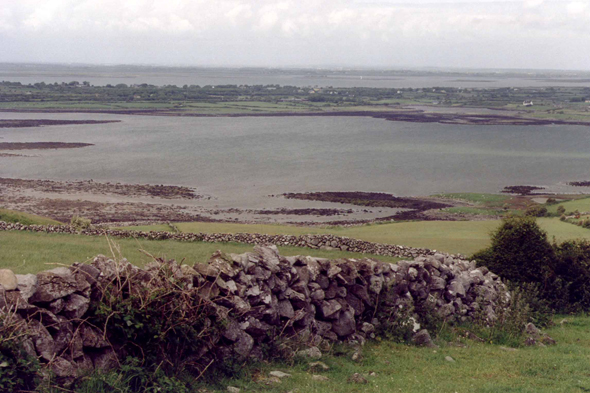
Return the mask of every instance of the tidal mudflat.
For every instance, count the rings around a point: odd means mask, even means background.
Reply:
[[[222,220],[279,222],[352,220],[369,220],[393,216],[401,210],[388,207],[362,206],[325,201],[289,200],[276,195],[287,193],[323,192],[379,192],[404,197],[463,191],[498,193],[508,185],[530,185],[542,187],[546,193],[588,192],[587,188],[570,186],[569,182],[585,180],[590,158],[590,140],[587,127],[570,125],[515,126],[511,125],[462,125],[431,123],[395,122],[367,117],[222,117],[216,118],[139,116],[69,113],[49,113],[42,116],[56,120],[122,120],[116,123],[59,125],[36,128],[1,128],[2,143],[27,143],[52,140],[93,144],[82,149],[37,150],[35,156],[24,159],[12,156],[0,156],[0,177],[13,179],[92,182],[116,184],[187,187],[202,198],[182,201],[158,198],[157,205],[172,207],[183,214]],[[27,189],[12,198],[80,199],[95,203],[146,203],[158,210],[154,198],[144,195],[107,195],[86,190],[64,193]],[[36,119],[40,115],[33,113],[0,113],[0,119]],[[322,209],[342,209],[335,215],[320,215]],[[310,215],[300,214],[309,208]]]

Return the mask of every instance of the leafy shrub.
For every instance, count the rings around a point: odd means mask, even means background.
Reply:
[[[557,207],[557,211],[560,215],[564,215],[566,211],[566,209],[561,205]]]
[[[76,230],[81,231],[85,229],[87,229],[91,227],[91,221],[90,219],[86,219],[80,216],[76,215],[74,215],[71,220],[70,225],[76,229]]]
[[[537,205],[531,205],[525,210],[525,214],[526,216],[537,217],[543,217],[547,216],[547,209],[545,206]]]
[[[486,312],[482,308],[480,313],[476,314],[473,320],[463,326],[470,330],[470,332],[485,342],[506,345],[513,347],[524,345],[525,335],[525,325],[530,322],[536,323],[540,322],[534,318],[539,314],[530,305],[531,298],[525,289],[517,287],[512,287],[510,291],[510,295],[506,292],[500,294],[500,298],[504,300],[500,307],[496,307],[496,319],[489,320]],[[550,318],[549,313],[542,315],[543,321]],[[539,325],[546,326],[542,321]],[[462,326],[459,326],[458,331],[461,331]]]
[[[560,217],[560,221],[565,221],[566,219],[566,217],[563,213]]]
[[[523,217],[509,217],[505,219],[500,227],[492,235],[492,244],[489,248],[479,252],[472,256],[480,265],[484,265],[504,279],[517,283],[546,283],[553,271],[555,262],[555,254],[552,246],[547,239],[547,234],[539,228],[533,217],[527,216]]]
[[[553,205],[557,203],[557,200],[555,198],[549,197],[551,198],[548,198],[545,204],[548,205]]]
[[[376,335],[395,342],[406,343],[410,341],[414,332],[415,323],[418,322],[413,318],[416,314],[415,306],[412,300],[407,298],[401,298],[396,292],[392,284],[383,291],[374,315],[380,323],[376,326]]]
[[[132,393],[138,392],[155,393],[189,393],[191,390],[189,385],[179,378],[167,376],[160,368],[150,372],[147,367],[141,366],[141,361],[136,358],[128,357],[121,365],[120,369],[105,373],[96,373],[81,381],[76,387],[76,393],[83,393],[106,392]]]
[[[8,392],[33,391],[37,385],[38,381],[38,377],[37,373],[39,366],[37,359],[27,354],[24,349],[22,341],[23,335],[23,323],[16,319],[16,315],[9,310],[0,310],[0,392]]]
[[[590,309],[590,242],[577,240],[579,241],[567,241],[558,245],[554,245],[557,257],[557,263],[554,270],[555,281],[553,285],[554,290],[545,296],[555,303],[561,300],[561,305],[557,308],[563,311],[573,311],[586,310]]]
[[[113,345],[128,356],[139,360],[147,374],[151,375],[158,371],[169,377],[177,376],[185,372],[199,376],[207,365],[201,362],[214,360],[200,358],[197,354],[204,348],[208,348],[209,343],[218,334],[224,318],[210,302],[199,294],[200,288],[193,287],[180,279],[175,278],[174,272],[181,268],[173,261],[160,261],[159,267],[155,272],[152,268],[152,286],[129,273],[123,274],[110,281],[106,286],[100,288],[101,292],[91,304],[89,322],[106,332],[106,336]]]
[[[590,310],[590,243],[583,241],[569,241],[559,244],[552,244],[548,242],[546,233],[540,229],[532,217],[512,217],[505,220],[498,230],[493,234],[491,247],[477,253],[473,256],[479,264],[486,266],[505,280],[526,289],[529,293],[536,294],[529,299],[533,311],[540,313],[535,318],[541,321],[543,313],[550,309],[561,312]]]

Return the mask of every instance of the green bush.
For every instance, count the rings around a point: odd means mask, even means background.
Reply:
[[[123,362],[118,370],[105,373],[95,373],[77,383],[75,393],[82,393],[108,392],[131,393],[139,392],[143,393],[187,393],[194,391],[189,384],[178,378],[168,376],[160,369],[152,370],[148,367],[144,367],[139,359],[130,357]]]
[[[491,247],[475,254],[473,257],[480,265],[484,265],[504,279],[517,283],[546,283],[551,276],[555,265],[555,254],[552,246],[547,239],[547,234],[537,224],[533,217],[527,216],[523,217],[510,217],[506,218],[496,232],[492,234],[492,243]]]
[[[540,229],[532,217],[512,217],[505,220],[498,230],[492,236],[492,246],[477,253],[473,257],[481,265],[485,266],[503,278],[522,288],[528,288],[528,292],[537,292],[538,296],[530,299],[532,309],[540,312],[548,308],[560,312],[590,310],[590,243],[583,241],[569,241],[559,244],[549,244],[546,233]]]
[[[557,211],[560,215],[564,215],[566,211],[566,209],[561,205],[557,207]]]
[[[161,261],[156,272],[152,271],[154,285],[147,285],[136,277],[123,274],[100,288],[99,296],[93,296],[98,300],[92,302],[89,311],[89,323],[105,331],[109,342],[128,357],[139,359],[146,375],[156,375],[156,371],[168,377],[176,377],[184,373],[196,376],[201,374],[207,364],[201,364],[206,361],[196,355],[217,336],[223,325],[224,316],[205,298],[200,295],[200,288],[192,287],[184,281],[175,278],[175,272],[181,268],[175,261]],[[149,391],[149,386],[145,385],[143,391]]]
[[[33,391],[38,383],[38,373],[39,365],[37,359],[27,354],[22,344],[23,332],[23,322],[16,319],[16,315],[10,311],[0,310],[0,392],[4,393],[26,391]]]
[[[548,212],[546,207],[539,205],[531,205],[525,210],[525,214],[526,216],[537,217],[543,217],[547,216]]]
[[[76,215],[74,215],[71,220],[70,225],[76,229],[76,230],[81,231],[85,229],[87,229],[91,227],[91,221],[90,219],[86,219],[80,216]]]
[[[555,280],[553,284],[553,291],[545,295],[554,303],[561,301],[560,307],[555,307],[563,311],[573,311],[586,310],[590,309],[590,242],[577,240],[579,241],[567,241],[554,246],[557,258],[557,263],[554,269],[554,274]]]

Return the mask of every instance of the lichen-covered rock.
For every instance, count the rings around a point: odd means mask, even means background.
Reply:
[[[51,369],[54,374],[59,377],[72,377],[72,378],[76,376],[76,370],[72,363],[61,357],[56,357],[51,363]]]
[[[37,320],[32,320],[28,322],[29,333],[30,337],[35,347],[36,352],[39,356],[45,360],[50,361],[56,355],[56,351],[54,339],[48,331],[46,327]]]
[[[32,303],[47,303],[71,294],[81,289],[78,282],[71,271],[66,268],[59,268],[37,274],[38,281],[38,285],[36,290],[29,300]]]
[[[7,291],[11,291],[16,289],[18,284],[17,282],[17,278],[13,272],[11,270],[7,269],[0,269],[0,285]]]
[[[15,275],[17,282],[17,287],[21,294],[24,299],[28,301],[35,292],[37,288],[38,284],[38,280],[36,274],[32,274],[20,275]]]
[[[81,324],[79,327],[80,336],[84,347],[93,348],[104,348],[109,347],[108,342],[103,338],[103,334],[99,330],[94,327],[85,324]]]
[[[351,310],[347,310],[340,313],[339,318],[332,323],[332,330],[340,337],[344,337],[348,336],[352,334],[356,331],[356,322],[354,316],[354,312],[350,311]]]
[[[433,347],[437,347],[436,346],[433,342],[429,333],[427,329],[422,329],[413,335],[412,340],[417,346]]]
[[[64,303],[63,314],[70,319],[80,319],[85,314],[89,307],[90,301],[88,298],[74,293],[70,295],[64,299]]]

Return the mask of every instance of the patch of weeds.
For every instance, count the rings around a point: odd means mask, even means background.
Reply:
[[[10,309],[0,309],[0,392],[9,392],[33,391],[39,382],[38,374],[39,364],[36,358],[28,355],[24,348],[24,341],[26,332],[24,329],[25,324],[23,320],[19,318],[15,311]]]
[[[145,374],[137,375],[148,389],[150,383],[157,380],[160,385],[166,380],[168,385],[175,385],[174,380],[165,378],[175,378],[184,373],[199,377],[211,366],[215,366],[215,357],[199,355],[219,334],[225,316],[206,299],[200,295],[199,290],[181,279],[177,279],[174,272],[180,270],[180,266],[174,261],[166,261],[160,260],[150,277],[141,277],[133,274],[133,269],[124,269],[107,284],[100,287],[98,293],[94,294],[89,313],[90,317],[88,322],[104,331],[104,335],[115,348],[128,359],[125,373],[131,375],[135,366],[145,369]],[[145,375],[154,377],[145,379]],[[139,271],[135,274],[143,274]]]

